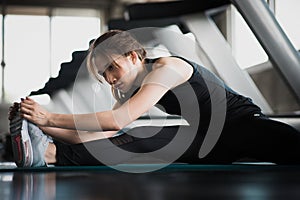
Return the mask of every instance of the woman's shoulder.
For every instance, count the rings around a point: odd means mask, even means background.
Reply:
[[[160,80],[167,78],[165,77],[170,77],[169,81],[173,82],[173,84],[178,85],[190,79],[194,72],[194,69],[192,65],[191,65],[187,62],[179,58],[173,57],[161,57],[155,61],[151,67],[151,72],[153,73],[149,73],[146,77],[145,80],[157,80],[162,81]],[[172,84],[170,88],[175,87]]]
[[[169,56],[167,57],[161,57],[153,59],[153,69],[155,69],[166,66],[170,66],[179,67],[181,66],[186,67],[190,67],[190,64],[185,60],[181,58],[173,56]]]

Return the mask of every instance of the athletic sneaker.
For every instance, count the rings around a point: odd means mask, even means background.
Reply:
[[[30,137],[28,131],[28,124],[27,120],[22,119],[19,113],[20,112],[17,112],[13,119],[10,122],[10,130],[12,146],[14,160],[17,166],[20,167],[29,167],[32,165],[33,159],[33,155],[31,142]]]
[[[53,142],[52,138],[49,136],[43,133],[41,129],[34,124],[30,122],[28,122],[28,130],[32,146],[33,152],[33,156],[32,167],[34,167],[47,166],[47,165],[44,158],[45,152],[49,144],[49,142]]]
[[[36,167],[47,166],[47,165],[44,159],[44,155],[47,148],[49,144],[49,142],[53,142],[52,138],[45,134],[35,125],[20,117],[18,112],[15,117],[10,121],[10,129],[12,141],[13,156],[15,162],[18,167]]]

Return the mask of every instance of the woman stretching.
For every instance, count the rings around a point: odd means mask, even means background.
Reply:
[[[19,167],[44,166],[48,164],[63,165],[100,165],[107,164],[111,165],[129,162],[141,155],[150,155],[145,162],[230,163],[243,158],[250,158],[260,161],[282,164],[300,162],[300,133],[289,125],[269,119],[251,99],[237,93],[227,86],[215,75],[203,67],[182,57],[174,56],[151,59],[146,57],[146,52],[142,45],[127,31],[112,30],[105,33],[95,40],[90,48],[87,60],[87,65],[90,73],[101,82],[105,80],[111,85],[113,95],[117,101],[112,110],[85,114],[61,114],[49,112],[29,97],[22,99],[20,103],[15,103],[10,109],[9,115],[15,161]],[[132,123],[154,106],[158,106],[168,113],[180,115],[188,121],[189,126],[149,126],[124,129],[128,124]],[[23,128],[16,128],[15,124],[19,117]]]

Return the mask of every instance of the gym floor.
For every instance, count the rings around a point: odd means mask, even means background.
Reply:
[[[198,165],[172,164],[156,171],[145,173],[131,173],[119,171],[107,166],[60,167],[24,168],[17,168],[11,163],[2,163],[0,171],[0,195],[2,200],[11,199],[96,199],[156,200],[181,199],[187,200],[194,199],[218,199],[227,200],[240,199],[244,200],[253,199],[257,200],[264,199],[269,199],[273,200],[280,199],[300,199],[300,166],[283,166],[261,163],[247,163],[227,165]],[[143,169],[146,165],[129,165],[125,167],[136,170]]]

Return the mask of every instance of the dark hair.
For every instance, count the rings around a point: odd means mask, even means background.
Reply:
[[[110,58],[110,54],[115,54],[119,55],[128,56],[132,51],[136,52],[140,60],[143,60],[146,56],[146,52],[144,48],[128,31],[116,30],[111,30],[106,32],[96,39],[93,42],[90,46],[89,53],[87,59],[87,67],[89,71],[98,81],[102,82],[103,78],[98,74],[98,70],[94,64],[93,60],[97,55],[101,55],[105,57]]]

